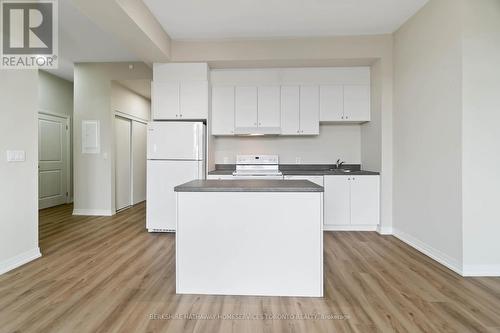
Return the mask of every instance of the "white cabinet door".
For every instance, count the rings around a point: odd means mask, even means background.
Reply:
[[[300,121],[300,86],[281,86],[281,133],[285,135],[299,135],[300,133],[299,121]]]
[[[349,225],[351,220],[350,195],[350,181],[348,176],[324,176],[324,225]]]
[[[153,120],[166,120],[179,119],[180,111],[180,87],[179,83],[157,83],[153,82]]]
[[[370,85],[344,85],[344,120],[351,121],[370,121]]]
[[[214,86],[212,89],[212,135],[234,135],[235,105],[235,91],[234,86]]]
[[[258,127],[280,127],[280,86],[259,86],[258,89]]]
[[[300,134],[305,135],[319,135],[319,86],[300,86]]]
[[[352,176],[350,181],[351,185],[351,225],[375,225],[379,224],[380,215],[379,190],[379,176],[368,176]]]
[[[237,86],[235,89],[235,128],[242,128],[257,127],[257,87],[251,86]]]
[[[343,85],[321,85],[320,88],[320,121],[343,121],[344,117]]]
[[[312,182],[318,185],[323,186],[324,186],[324,177],[322,176],[311,176],[291,175],[287,175],[283,177],[286,180],[307,180]]]
[[[180,87],[180,118],[185,119],[207,119],[208,113],[208,81],[194,81],[192,82],[181,82]]]

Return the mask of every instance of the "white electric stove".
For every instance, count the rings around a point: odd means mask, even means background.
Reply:
[[[237,179],[282,179],[283,175],[279,168],[279,157],[276,155],[237,155],[236,164],[236,169],[233,173],[233,176]]]

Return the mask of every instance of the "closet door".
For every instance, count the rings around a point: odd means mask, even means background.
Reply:
[[[130,120],[119,117],[115,117],[115,132],[116,152],[115,161],[116,165],[115,172],[115,189],[116,211],[132,205],[132,185],[131,180],[132,176],[131,171],[131,136],[132,130],[131,126],[132,124]]]
[[[133,121],[132,124],[132,185],[132,202],[134,205],[146,200],[146,179],[147,157],[147,125],[144,123]]]

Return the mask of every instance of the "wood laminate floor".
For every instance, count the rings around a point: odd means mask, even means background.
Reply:
[[[145,205],[141,204],[111,217],[76,217],[71,215],[72,207],[68,205],[40,211],[40,245],[44,257],[0,276],[0,332],[257,332],[500,332],[500,278],[463,278],[459,276],[391,236],[383,236],[370,232],[326,232],[324,237],[325,245],[325,297],[321,299],[274,297],[256,297],[175,295],[174,234],[148,234],[145,229]]]

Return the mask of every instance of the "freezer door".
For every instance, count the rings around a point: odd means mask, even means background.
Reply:
[[[151,122],[148,126],[148,159],[155,160],[203,160],[205,153],[205,125],[200,122]]]
[[[171,232],[175,231],[176,221],[176,200],[174,191],[174,187],[192,180],[204,178],[204,161],[175,161],[153,160],[147,160],[147,193],[146,226],[149,232]]]

